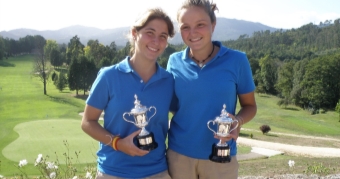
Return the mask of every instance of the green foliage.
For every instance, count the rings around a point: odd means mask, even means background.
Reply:
[[[84,46],[80,41],[80,39],[77,35],[73,37],[68,44],[68,47],[66,53],[66,64],[68,65],[72,63],[75,59],[75,61],[79,59],[79,57],[84,55]]]
[[[5,53],[5,46],[4,41],[1,35],[0,37],[0,61],[3,60]]]
[[[59,78],[58,76],[57,79],[54,83],[57,88],[60,92],[64,90],[67,86],[68,85],[68,81],[66,75],[66,73],[62,72],[59,74]]]
[[[51,64],[52,65],[55,67],[59,67],[62,66],[63,62],[62,56],[61,52],[57,49],[52,49],[52,51],[48,54],[50,54],[49,57]]]
[[[335,110],[338,114],[339,112],[339,123],[340,121],[340,99],[339,99],[336,106]]]
[[[260,129],[263,134],[267,134],[271,129],[269,125],[263,125],[259,127],[261,128]]]
[[[262,87],[265,93],[276,94],[276,90],[275,90],[274,86],[277,80],[277,76],[276,72],[278,67],[277,62],[277,61],[273,59],[268,55],[266,55],[266,56],[260,59],[259,63],[260,69],[261,70],[257,72],[260,73],[255,77],[257,77],[256,80],[258,81],[258,85]]]
[[[74,178],[85,178],[90,179],[95,177],[97,168],[95,164],[91,164],[84,168],[84,171],[78,169],[76,165],[80,152],[75,152],[76,157],[74,159],[70,154],[68,141],[66,140],[63,141],[66,151],[63,155],[63,159],[66,164],[61,166],[57,153],[55,161],[50,161],[50,157],[48,155],[44,157],[40,153],[35,161],[34,169],[40,173],[36,178],[40,179],[45,178],[55,179]],[[25,159],[20,161],[18,166],[16,167],[20,173],[18,174],[14,174],[14,178],[19,177],[23,179],[28,179],[30,178],[26,171],[27,160]]]
[[[314,162],[314,163],[310,165],[310,164],[307,163],[307,169],[305,171],[306,174],[316,174],[327,175],[332,171],[330,170],[335,170],[335,168],[330,167],[332,166],[328,166],[328,167],[323,165],[323,163],[318,163]]]

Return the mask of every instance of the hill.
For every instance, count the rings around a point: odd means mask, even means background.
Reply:
[[[53,31],[53,30],[40,31],[31,29],[17,29],[9,31],[1,31],[0,34],[2,37],[17,40],[22,37],[29,35],[40,35],[47,39],[52,39],[57,41],[57,43],[68,43],[72,37],[76,35],[80,38],[81,42],[85,45],[87,44],[88,40],[93,39],[93,40],[98,39],[99,42],[105,45],[109,45],[113,41],[119,46],[125,46],[127,40],[126,35],[129,31],[129,27],[124,27],[112,29],[108,29],[104,30],[92,27],[88,27],[82,26],[76,25],[78,26],[72,26]],[[250,36],[256,31],[264,31],[268,30],[273,31],[278,30],[260,23],[256,23],[248,21],[234,19],[222,18],[217,18],[217,24],[212,38],[224,41],[229,40],[233,40],[237,39],[241,35],[246,34]],[[183,43],[179,33],[176,33],[173,39],[170,40],[170,43],[174,44],[178,44]],[[177,27],[177,24],[174,25]]]

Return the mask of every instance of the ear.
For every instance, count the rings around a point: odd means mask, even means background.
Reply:
[[[132,38],[135,40],[137,36],[137,32],[136,29],[133,29],[131,30]]]

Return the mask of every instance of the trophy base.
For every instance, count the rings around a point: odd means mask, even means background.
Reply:
[[[212,153],[209,157],[210,160],[214,162],[221,163],[229,163],[231,160],[231,158],[229,154],[230,150],[229,146],[218,146],[215,144],[213,144],[212,147]]]
[[[139,136],[139,135],[135,138],[137,138],[137,147],[143,150],[145,150],[149,151],[157,148],[158,146],[159,145],[155,142],[153,133],[151,132],[147,135],[143,136]]]

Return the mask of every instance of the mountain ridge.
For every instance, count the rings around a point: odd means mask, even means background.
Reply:
[[[64,43],[67,44],[71,38],[77,35],[80,39],[81,43],[85,45],[87,44],[88,40],[97,40],[104,45],[108,45],[114,41],[117,46],[125,46],[126,42],[128,41],[127,37],[130,27],[120,27],[112,29],[100,29],[95,27],[91,27],[79,25],[75,25],[55,30],[46,30],[42,31],[31,29],[24,28],[7,31],[1,31],[0,34],[3,38],[7,38],[17,40],[28,35],[40,35],[47,39],[57,40],[55,41],[60,44]],[[243,20],[231,19],[219,17],[214,31],[212,39],[215,40],[225,41],[228,40],[235,40],[241,36],[246,34],[251,37],[253,33],[257,31],[264,31],[268,30],[272,32],[278,30],[277,28],[270,27],[257,22],[252,22]],[[176,29],[176,33],[174,37],[168,41],[173,44],[179,44],[183,43],[177,27],[177,23],[174,23]]]

